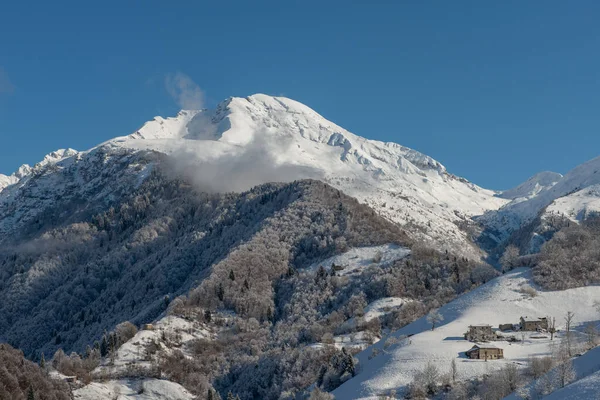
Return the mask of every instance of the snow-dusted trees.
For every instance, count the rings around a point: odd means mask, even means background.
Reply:
[[[315,387],[315,388],[311,393],[308,399],[309,400],[333,400],[334,396],[326,392],[323,392],[319,387]]]
[[[562,346],[561,347],[557,356],[557,365],[554,369],[554,380],[558,388],[562,388],[571,382],[575,379],[575,373],[572,362],[571,357],[569,353],[569,349]]]
[[[126,321],[117,325],[115,329],[115,333],[117,337],[118,343],[122,344],[126,342],[133,337],[137,333],[137,329],[135,325],[128,321]]]
[[[518,262],[520,254],[519,248],[511,244],[505,250],[501,258],[500,259],[500,263],[504,272],[509,271],[518,266]]]
[[[438,309],[432,309],[427,315],[426,319],[428,323],[430,323],[432,327],[431,328],[432,332],[434,330],[436,325],[444,320],[444,318]]]
[[[440,386],[440,372],[433,362],[428,362],[422,371],[418,372],[415,376],[413,381],[409,386],[409,393],[412,398],[426,398],[437,393]]]
[[[558,290],[600,283],[600,225],[596,221],[597,217],[578,224],[572,224],[556,233],[553,238],[542,247],[537,265],[533,269],[535,281],[543,287],[549,289]]]

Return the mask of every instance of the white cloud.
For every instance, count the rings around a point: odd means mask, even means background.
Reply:
[[[14,91],[15,87],[10,80],[5,70],[0,65],[0,93],[6,93],[10,94]]]
[[[165,80],[166,90],[171,96],[181,109],[192,110],[198,110],[204,108],[204,94],[200,87],[187,75],[178,71],[177,73],[167,75]]]
[[[199,159],[194,152],[184,147],[168,159],[173,172],[178,176],[183,176],[196,186],[199,191],[206,192],[240,192],[248,190],[252,187],[270,182],[289,182],[300,179],[323,179],[322,171],[310,166],[298,165],[277,162],[275,155],[279,152],[286,153],[286,148],[293,145],[293,140],[258,133],[253,140],[237,151],[223,155],[218,158],[209,160]]]

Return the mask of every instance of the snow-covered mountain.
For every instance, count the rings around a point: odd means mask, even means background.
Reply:
[[[544,185],[533,178],[518,187],[541,187],[537,194],[530,196],[519,197],[497,210],[490,211],[478,219],[487,229],[482,235],[493,242],[500,244],[509,238],[511,234],[535,220],[539,217],[541,225],[557,216],[563,216],[574,221],[579,221],[592,212],[598,211],[598,195],[597,186],[600,182],[600,156],[576,167],[563,176],[555,183],[550,186]],[[551,173],[548,178],[539,180],[550,184],[557,176]],[[531,243],[531,250],[539,249],[539,243]],[[529,228],[533,230],[545,229],[542,225],[542,228],[535,227]]]
[[[469,225],[471,217],[498,208],[509,201],[498,197],[494,191],[483,189],[463,179],[448,173],[444,166],[430,157],[395,143],[385,143],[366,139],[351,133],[323,117],[308,107],[290,99],[257,94],[246,98],[231,98],[218,105],[215,110],[193,111],[181,111],[176,117],[165,119],[158,117],[147,123],[134,134],[109,141],[106,146],[138,150],[150,149],[174,155],[177,160],[176,167],[186,171],[200,184],[213,190],[241,190],[267,181],[290,180],[309,177],[323,180],[366,203],[391,220],[409,227],[414,236],[433,242],[444,248],[462,249],[464,254],[475,256],[478,252],[463,228]]]
[[[72,150],[62,150],[49,155],[32,169],[10,177],[0,176],[0,204],[6,204],[8,198],[15,198],[16,187],[23,190],[32,176],[47,175],[50,164],[56,169],[76,169],[100,151],[107,159],[105,169],[129,152],[152,150],[171,155],[174,169],[189,175],[203,189],[217,191],[240,191],[265,182],[313,178],[320,179],[371,206],[385,217],[408,228],[414,237],[434,243],[442,248],[460,249],[462,254],[477,258],[481,254],[471,240],[471,217],[496,209],[508,202],[493,191],[484,189],[448,172],[442,164],[423,154],[397,144],[369,140],[351,133],[323,117],[308,107],[290,99],[257,94],[246,98],[231,98],[221,103],[214,110],[182,111],[174,118],[155,117],[133,134],[108,141],[89,151],[78,153]],[[57,183],[48,181],[48,186],[36,190],[58,194],[62,189]],[[29,202],[27,207],[34,208],[37,201],[47,201],[47,195]],[[88,171],[91,175],[103,176],[102,171]],[[78,186],[79,182],[70,182],[70,186]],[[12,183],[13,188],[1,190]],[[143,175],[144,171],[132,171]],[[22,210],[26,214],[32,210]]]

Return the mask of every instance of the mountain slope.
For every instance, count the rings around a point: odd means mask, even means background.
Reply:
[[[95,203],[76,202],[67,196],[44,211],[44,215],[22,224],[0,250],[0,338],[30,352],[43,349],[48,353],[58,347],[81,350],[108,329],[127,319],[137,323],[150,321],[164,311],[169,298],[187,292],[210,274],[212,266],[228,256],[243,243],[248,246],[278,226],[269,240],[273,259],[278,272],[267,272],[267,258],[256,264],[255,274],[262,277],[264,303],[257,303],[247,313],[258,318],[265,314],[270,304],[271,281],[288,270],[288,266],[303,267],[315,257],[331,255],[348,245],[382,244],[392,242],[410,242],[399,228],[377,216],[368,208],[323,183],[312,181],[280,185],[268,184],[240,194],[209,194],[198,192],[191,186],[154,171],[138,189],[111,204],[97,203],[106,207],[104,212],[89,214]],[[145,167],[160,168],[159,156]],[[59,218],[65,209],[69,210],[70,218]],[[248,307],[241,296],[240,307]],[[296,221],[292,226],[286,221]]]

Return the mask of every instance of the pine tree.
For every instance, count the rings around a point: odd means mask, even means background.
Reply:
[[[219,283],[216,293],[219,300],[222,301],[223,301],[224,297],[224,289],[222,283]]]
[[[235,275],[232,269],[231,271],[230,269],[229,278],[231,281],[235,281]]]
[[[44,353],[42,353],[40,363],[40,367],[44,370],[46,365],[45,360]]]
[[[228,392],[227,396],[227,400],[236,400],[235,396],[230,392]]]
[[[204,314],[204,318],[205,322],[210,323],[212,319],[212,315],[210,310],[205,310]]]
[[[30,386],[29,389],[28,393],[27,400],[35,400],[34,392],[32,386]]]
[[[106,357],[107,353],[108,355],[109,348],[108,343],[106,337],[106,335],[104,335],[101,342],[100,347],[100,353],[102,357]]]

